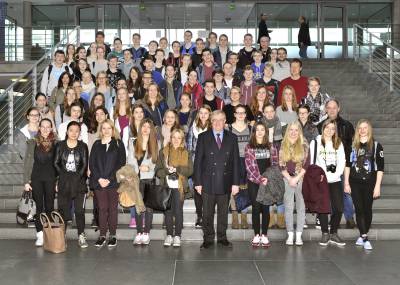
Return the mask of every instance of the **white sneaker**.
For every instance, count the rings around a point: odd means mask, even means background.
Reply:
[[[87,248],[88,246],[87,239],[85,233],[81,233],[78,238],[78,244],[80,248]]]
[[[367,250],[372,250],[373,248],[369,240],[366,240],[363,245],[364,249]]]
[[[36,237],[35,246],[40,247],[42,247],[44,242],[43,239],[43,231],[38,232],[36,233]]]
[[[181,238],[179,236],[175,236],[173,240],[173,247],[180,247],[181,245]]]
[[[254,236],[251,243],[253,244],[251,245],[256,247],[260,246],[260,244],[261,240],[259,235],[257,234],[258,235]]]
[[[140,233],[138,233],[135,238],[133,242],[133,245],[141,245],[142,243],[142,234]]]
[[[148,245],[150,242],[150,237],[148,233],[143,233],[141,237],[141,244],[146,245]]]
[[[173,239],[171,235],[167,235],[164,241],[164,246],[168,247],[172,245],[173,241]]]
[[[364,246],[364,241],[362,237],[359,237],[356,242],[355,244],[358,246]]]
[[[301,246],[303,245],[302,236],[302,232],[296,232],[296,239],[295,243],[297,246]]]
[[[286,245],[293,245],[294,243],[294,233],[292,232],[288,232],[288,237],[286,241]]]
[[[270,247],[270,243],[268,237],[266,235],[262,235],[261,239],[261,243],[262,247]]]

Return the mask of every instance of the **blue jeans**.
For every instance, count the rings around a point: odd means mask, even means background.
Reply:
[[[344,193],[343,206],[343,213],[346,220],[354,219],[353,218],[355,212],[354,209],[353,202],[352,198],[350,194],[344,192],[344,181],[344,177],[342,174],[341,179],[342,183],[340,184],[342,188],[343,193]]]
[[[130,214],[132,219],[135,218],[136,214],[136,207],[131,207],[130,210]]]
[[[308,58],[307,54],[307,50],[308,46],[304,45],[302,46],[300,46],[299,55],[301,58]]]

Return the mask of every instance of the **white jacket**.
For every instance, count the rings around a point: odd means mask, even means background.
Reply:
[[[317,146],[316,165],[320,166],[324,170],[327,177],[328,183],[332,183],[341,181],[341,177],[343,174],[345,168],[346,160],[343,144],[341,143],[338,149],[336,151],[333,147],[332,142],[326,142],[325,149],[321,142],[321,135],[319,135],[310,144],[310,163],[313,164],[314,160],[315,141],[317,142]],[[336,165],[336,173],[329,172],[325,169],[331,164]]]

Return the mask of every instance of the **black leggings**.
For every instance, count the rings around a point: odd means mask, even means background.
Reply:
[[[85,207],[86,193],[81,192],[76,194],[76,197],[72,198],[69,193],[63,193],[64,192],[59,190],[57,197],[58,201],[58,209],[61,215],[66,222],[71,213],[71,209],[72,201],[74,204],[74,210],[78,235],[84,232],[85,226]]]
[[[38,232],[42,231],[43,228],[39,217],[40,213],[46,213],[51,220],[50,214],[54,210],[55,188],[55,181],[40,181],[32,180],[31,184],[32,190],[32,197],[36,204],[36,213],[34,217],[36,230]]]
[[[255,235],[259,235],[260,233],[260,214],[262,214],[261,225],[262,230],[262,234],[267,235],[269,222],[270,218],[269,206],[265,205],[262,204],[256,201],[257,196],[259,187],[259,185],[254,183],[250,181],[248,181],[248,190],[252,205],[252,222],[253,228]]]
[[[201,195],[194,189],[194,199],[196,211],[197,217],[199,219],[201,219],[203,215],[203,200]]]
[[[343,190],[342,183],[343,182],[339,181],[337,182],[329,183],[329,194],[331,201],[332,214],[331,215],[331,234],[336,234],[338,230],[343,213]]]
[[[372,221],[373,192],[375,185],[375,181],[362,182],[362,181],[359,182],[350,180],[351,194],[353,201],[355,209],[357,226],[359,227],[360,236],[367,234],[370,228]]]
[[[171,207],[169,210],[165,211],[165,222],[167,231],[167,235],[176,236],[181,236],[181,234],[183,226],[183,202],[185,202],[181,199],[181,195],[178,189],[171,189],[172,191],[171,196],[172,194]],[[174,223],[173,219],[175,216],[175,234],[173,234],[173,229]]]

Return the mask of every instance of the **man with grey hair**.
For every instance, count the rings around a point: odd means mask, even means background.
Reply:
[[[193,178],[195,189],[202,197],[203,203],[203,225],[204,241],[200,249],[206,249],[213,246],[215,237],[214,220],[215,207],[217,204],[217,241],[219,245],[226,247],[232,247],[232,243],[228,241],[226,234],[228,219],[228,210],[230,194],[236,195],[239,190],[239,152],[237,138],[234,134],[224,129],[226,118],[225,113],[220,110],[215,110],[211,116],[212,128],[209,130],[199,135],[195,154]]]

